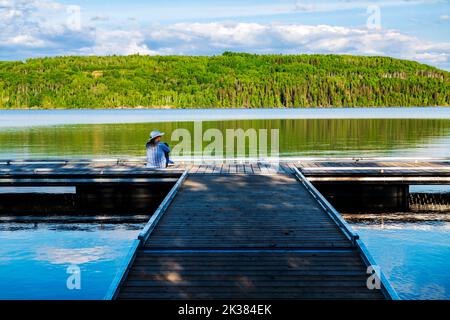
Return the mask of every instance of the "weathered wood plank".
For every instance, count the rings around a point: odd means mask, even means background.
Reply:
[[[137,265],[132,270],[119,296],[120,299],[136,299],[153,298],[157,299],[174,298],[199,299],[264,298],[281,299],[304,298],[335,299],[359,298],[370,299],[383,299],[380,291],[369,290],[366,285],[366,279],[365,269],[360,262],[360,258],[355,251],[338,253],[328,253],[322,252],[319,259],[312,253],[234,253],[177,253],[166,256],[164,261],[159,259],[157,253],[140,253],[136,260]],[[185,260],[189,257],[196,258],[191,260]],[[342,260],[337,260],[337,255]],[[230,260],[231,255],[234,259]]]
[[[182,187],[175,202],[171,206],[153,235],[146,247],[212,247],[259,247],[263,246],[274,247],[278,246],[295,247],[314,247],[318,246],[329,247],[338,247],[351,246],[330,218],[322,212],[321,207],[310,197],[305,189],[292,177],[285,175],[273,176],[234,176],[224,179],[220,176],[192,177]],[[310,226],[310,229],[295,230],[296,226]],[[271,194],[264,190],[270,185]],[[317,225],[329,228],[313,228]],[[203,184],[207,189],[200,188]],[[195,211],[195,215],[189,214]]]

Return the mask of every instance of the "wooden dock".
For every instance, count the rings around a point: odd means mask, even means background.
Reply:
[[[387,182],[391,177],[397,182],[410,178],[427,177],[428,181],[450,181],[450,161],[400,161],[322,160],[290,160],[277,163],[261,161],[235,162],[182,163],[167,170],[154,170],[143,167],[142,161],[115,160],[107,161],[0,161],[0,186],[24,185],[69,185],[74,182],[84,184],[125,182],[130,183],[145,183],[147,179],[160,179],[162,183],[175,183],[170,191],[133,244],[123,266],[106,295],[106,299],[398,299],[381,272],[379,276],[381,285],[380,290],[367,288],[367,267],[376,265],[362,242],[338,213],[309,181],[316,179],[380,178]]]
[[[446,160],[429,161],[425,160],[414,160],[410,161],[400,160],[385,159],[380,161],[368,160],[346,160],[298,161],[296,164],[301,170],[304,175],[312,182],[361,183],[391,183],[411,185],[412,184],[450,184],[450,161]]]
[[[145,168],[143,159],[84,159],[66,160],[62,159],[10,160],[0,160],[0,179],[21,175],[24,179],[27,174],[45,176],[61,176],[65,174],[74,175],[78,174],[82,177],[95,174],[107,178],[108,175],[116,177],[122,174],[124,178],[144,178],[149,175],[171,178],[170,173],[187,170],[191,174],[270,174],[279,171],[288,172],[292,168],[296,167],[311,181],[363,181],[374,182],[378,181],[397,182],[408,184],[415,184],[424,183],[429,184],[450,183],[450,159],[444,158],[438,159],[382,158],[336,158],[330,159],[326,158],[308,159],[291,157],[278,160],[279,168],[274,166],[274,161],[254,160],[227,161],[208,159],[198,162],[180,161],[174,166],[164,170],[157,171]],[[8,181],[0,180],[3,185],[7,185]]]
[[[292,175],[279,173],[270,175],[236,175],[194,174],[187,176],[173,201],[149,233],[142,237],[142,244],[138,249],[114,296],[118,299],[350,299],[386,299],[381,290],[369,290],[366,285],[367,267],[352,238],[347,236],[299,181]]]

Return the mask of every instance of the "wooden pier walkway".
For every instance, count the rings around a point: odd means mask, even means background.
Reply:
[[[366,285],[366,267],[353,243],[294,176],[285,174],[261,175],[193,175],[187,177],[173,201],[137,252],[134,260],[116,295],[118,299],[274,299],[337,298],[380,299],[385,298],[380,290],[369,290]]]
[[[193,166],[183,176],[149,222],[130,251],[126,266],[113,284],[106,298],[121,299],[394,299],[399,298],[381,273],[381,290],[370,290],[367,286],[367,267],[375,263],[358,237],[339,215],[298,170],[287,164],[274,169],[269,165],[242,167],[222,166],[219,173],[216,165],[204,166]]]

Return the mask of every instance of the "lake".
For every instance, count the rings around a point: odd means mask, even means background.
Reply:
[[[193,133],[195,121],[202,121],[203,129],[216,128],[222,131],[229,129],[280,129],[280,156],[317,157],[450,157],[450,108],[400,108],[350,109],[187,110],[0,110],[0,158],[70,158],[133,157],[144,155],[144,145],[151,130],[156,129],[166,132],[166,139],[169,143],[172,132],[181,127]],[[138,234],[142,224],[99,224],[47,223],[31,224],[0,221],[0,298],[87,299],[102,298],[123,260],[132,241]],[[409,299],[450,299],[450,284],[448,273],[450,266],[450,230],[444,214],[432,221],[361,221],[351,222],[401,297]],[[66,286],[67,268],[74,263],[79,263],[84,280],[82,290],[68,290]],[[396,247],[391,247],[395,239]]]
[[[450,299],[450,222],[448,213],[433,221],[373,221],[373,218],[365,222],[350,223],[366,245],[369,251],[393,287],[402,299]]]
[[[145,223],[124,223],[120,224],[100,223],[18,223],[2,221],[0,225],[0,299],[103,299],[113,279],[119,271],[133,240],[136,238]],[[77,266],[80,271],[80,289],[68,289],[67,280],[71,274],[67,269],[72,266]]]
[[[365,109],[313,109],[203,110],[64,110],[0,110],[0,158],[30,158],[81,157],[85,158],[118,157],[135,157],[144,155],[144,146],[151,130],[157,129],[166,133],[165,140],[173,145],[177,141],[171,141],[172,132],[183,127],[192,133],[194,129],[194,120],[202,122],[203,131],[214,127],[223,132],[227,129],[279,129],[279,156],[304,156],[309,157],[338,156],[374,157],[379,156],[432,157],[445,157],[450,155],[450,108],[395,108]]]

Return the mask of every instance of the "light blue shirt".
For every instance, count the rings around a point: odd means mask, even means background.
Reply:
[[[170,152],[170,148],[166,145],[162,143],[158,143],[153,146],[149,144],[146,145],[147,161],[147,167],[152,168],[166,168],[166,159],[165,154],[166,152]]]

